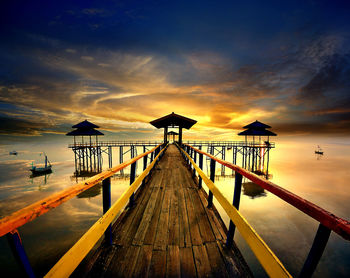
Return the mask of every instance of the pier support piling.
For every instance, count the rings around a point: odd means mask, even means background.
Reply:
[[[215,169],[216,161],[213,159],[211,159],[210,162],[210,180],[213,182],[215,182]],[[209,190],[208,200],[208,204],[207,207],[210,208],[212,207],[213,201],[213,193]]]
[[[327,244],[331,231],[330,229],[324,226],[320,223],[314,240],[311,248],[300,274],[299,273],[299,278],[302,278],[311,277],[315,270],[321,258]]]
[[[130,177],[130,185],[135,181],[136,173],[136,162],[135,162],[131,164]],[[129,207],[132,207],[134,204],[134,192],[129,199]]]
[[[108,211],[111,206],[111,179],[110,177],[104,180],[103,179],[102,185],[103,205],[103,212],[104,214]],[[110,224],[105,232],[105,241],[107,245],[112,245],[112,229]]]
[[[233,205],[238,211],[239,209],[240,199],[242,183],[242,176],[241,174],[236,172],[235,175],[235,184],[233,201]],[[233,239],[235,231],[235,226],[231,219],[230,221],[229,228],[227,235],[226,246],[231,247],[233,243]]]

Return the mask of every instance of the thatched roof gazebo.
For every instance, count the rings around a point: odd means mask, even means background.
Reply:
[[[247,141],[247,136],[253,136],[253,143],[255,140],[255,136],[259,136],[259,142],[261,141],[261,137],[263,136],[267,137],[267,139],[264,143],[269,144],[269,137],[272,136],[277,136],[277,134],[269,130],[267,130],[267,128],[271,128],[271,126],[267,125],[256,120],[256,121],[249,124],[243,127],[243,128],[247,129],[237,134],[240,136],[245,136],[246,140],[244,141]]]
[[[72,131],[67,133],[66,136],[73,136],[74,138],[74,144],[76,144],[76,140],[75,137],[77,136],[81,136],[82,138],[82,143],[84,143],[84,136],[89,136],[90,142],[90,146],[92,142],[92,136],[95,136],[96,140],[96,145],[98,141],[98,136],[101,136],[105,135],[101,132],[95,129],[100,127],[86,120],[83,121],[71,127],[76,129]]]
[[[150,124],[151,124],[157,128],[164,128],[164,145],[168,142],[167,138],[168,134],[168,127],[173,127],[171,128],[178,127],[179,129],[179,141],[178,139],[179,144],[182,144],[182,130],[183,128],[190,129],[193,125],[197,123],[197,121],[177,114],[176,115],[173,111],[172,113],[158,119],[151,121]]]

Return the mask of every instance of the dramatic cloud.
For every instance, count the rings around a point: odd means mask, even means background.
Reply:
[[[169,113],[174,112],[196,119],[198,123],[188,135],[194,138],[213,136],[224,138],[229,138],[246,124],[256,119],[268,123],[278,133],[299,133],[349,134],[350,74],[350,56],[348,6],[339,4],[330,5],[327,1],[295,3],[286,1],[283,6],[263,4],[257,1],[255,5],[229,2],[192,4],[147,2],[141,4],[130,1],[115,3],[111,1],[93,5],[88,4],[80,5],[64,1],[58,5],[45,2],[40,4],[18,3],[7,3],[2,9],[0,30],[3,40],[0,46],[0,60],[4,66],[0,69],[0,100],[1,134],[26,135],[39,135],[46,132],[63,133],[64,129],[81,120],[88,119],[105,129],[125,138],[152,136],[160,133],[147,123],[152,120]]]

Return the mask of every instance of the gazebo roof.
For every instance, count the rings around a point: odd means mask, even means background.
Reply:
[[[278,135],[268,130],[262,129],[250,129],[252,128],[245,130],[237,134],[239,135],[256,136],[276,136]]]
[[[77,124],[72,126],[72,128],[87,129],[99,128],[100,127],[86,120],[83,121]]]
[[[271,128],[271,126],[267,125],[256,120],[256,121],[249,124],[243,127],[243,128],[248,129],[260,129]]]
[[[171,131],[166,134],[170,135],[178,135],[178,133],[173,131]]]
[[[72,131],[66,134],[68,136],[95,136],[104,135],[103,133],[99,131],[92,128],[90,129],[79,129],[79,128],[77,129]]]
[[[183,128],[190,129],[197,121],[177,114],[173,113],[152,121],[149,123],[151,124],[157,128],[172,127],[178,126]]]

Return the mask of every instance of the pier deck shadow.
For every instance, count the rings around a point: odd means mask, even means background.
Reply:
[[[136,193],[134,206],[125,210],[113,225],[113,245],[108,247],[101,245],[89,261],[85,262],[85,266],[77,269],[73,276],[98,277],[198,277],[252,277],[251,273],[235,244],[230,250],[224,244],[226,237],[226,229],[215,207],[208,209],[206,200],[207,196],[203,189],[198,190],[198,186],[192,178],[192,173],[187,167],[179,151],[174,145],[170,145],[162,158],[153,171],[151,177]]]

